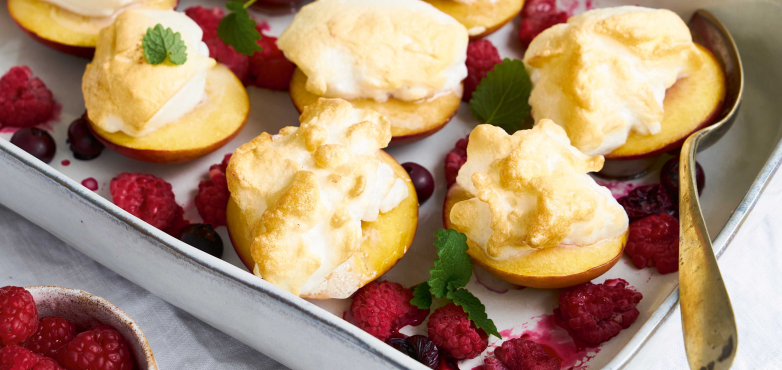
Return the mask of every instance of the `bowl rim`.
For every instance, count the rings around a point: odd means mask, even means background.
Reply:
[[[56,286],[38,285],[36,286],[26,286],[23,288],[32,293],[40,293],[64,296],[79,297],[94,302],[101,311],[106,311],[112,316],[117,317],[119,322],[126,326],[129,331],[134,336],[131,338],[124,338],[137,343],[144,354],[133,351],[134,357],[138,370],[159,370],[152,350],[148,340],[145,334],[139,325],[126,313],[118,307],[106,299],[79,289]],[[138,366],[142,357],[146,361],[147,367],[142,369]],[[36,301],[36,307],[40,303]]]

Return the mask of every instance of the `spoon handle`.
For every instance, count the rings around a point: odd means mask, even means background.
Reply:
[[[696,183],[695,158],[696,150],[700,140],[707,136],[712,128],[705,128],[690,136],[683,145],[680,158],[679,176],[680,180],[680,238],[679,261],[679,291],[685,348],[690,369],[695,370],[714,370],[729,369],[734,359],[738,342],[737,329],[731,303],[722,278],[703,217],[698,196]]]

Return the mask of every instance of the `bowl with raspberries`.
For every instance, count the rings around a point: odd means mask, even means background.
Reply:
[[[14,370],[155,370],[158,368],[149,344],[142,330],[128,315],[105,299],[80,290],[60,287],[46,286],[18,287],[0,287],[0,368]]]

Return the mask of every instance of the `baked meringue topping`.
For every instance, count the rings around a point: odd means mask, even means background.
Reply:
[[[97,44],[94,60],[88,64],[83,79],[82,89],[89,118],[95,125],[108,132],[121,131],[131,136],[138,137],[146,135],[169,123],[176,121],[199,105],[206,97],[206,79],[208,71],[216,65],[216,61],[209,57],[208,47],[202,41],[202,30],[195,22],[183,13],[172,11],[130,9],[120,14],[112,25],[101,30]],[[157,65],[147,63],[141,43],[147,29],[159,24],[180,34],[187,48],[187,62],[178,66],[167,62]]]
[[[450,212],[450,220],[455,227],[484,249],[491,259],[510,259],[532,249],[559,246],[586,246],[621,236],[628,228],[628,217],[607,188],[598,185],[587,173],[601,170],[604,160],[602,156],[588,157],[571,145],[564,129],[550,120],[542,119],[531,130],[522,130],[510,135],[497,126],[479,125],[470,133],[466,162],[459,172],[456,182],[474,197],[455,204]]]
[[[143,0],[42,0],[55,5],[59,7],[80,15],[91,17],[108,17],[129,6],[142,1]]]
[[[378,151],[387,146],[391,139],[390,122],[374,111],[354,109],[349,102],[339,99],[321,99],[303,110],[300,127],[286,127],[277,135],[263,134],[234,151],[227,170],[227,179],[231,196],[245,216],[253,240],[251,248],[256,267],[254,273],[273,284],[296,295],[319,296],[328,288],[331,298],[347,298],[359,287],[361,271],[353,271],[354,259],[361,253],[362,221],[372,222],[381,214],[392,210],[409,195],[407,184],[395,175],[392,168],[378,160]]]
[[[678,80],[701,68],[704,62],[684,21],[673,11],[629,6],[592,10],[570,18],[566,24],[556,25],[544,31],[533,40],[523,58],[534,86],[529,100],[536,121],[545,118],[551,119],[564,127],[574,146],[587,155],[608,154],[625,143],[630,132],[651,135],[659,133],[664,115],[663,104],[666,90]]]
[[[316,95],[350,100],[368,97],[382,103],[391,97],[405,101],[429,99],[452,93],[461,94],[461,82],[467,75],[466,52],[469,39],[467,29],[456,20],[427,3],[419,0],[320,0],[303,7],[277,41],[278,46],[289,60],[295,63],[307,76],[306,89]]]

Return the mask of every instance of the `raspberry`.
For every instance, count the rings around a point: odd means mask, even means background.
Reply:
[[[49,358],[38,355],[29,350],[14,344],[12,344],[0,350],[0,370],[64,370],[55,361]]]
[[[217,7],[213,8],[207,8],[200,6],[192,6],[184,10],[186,15],[195,21],[203,31],[203,41],[219,37],[217,36],[217,29],[220,22],[225,15],[223,10]]]
[[[222,9],[218,8],[205,8],[201,6],[194,6],[186,9],[185,14],[195,21],[201,28],[203,32],[203,36],[202,41],[209,47],[210,57],[225,65],[242,81],[246,79],[249,68],[249,57],[235,51],[232,47],[227,45],[218,37],[217,30],[220,22],[225,15]]]
[[[228,201],[230,194],[228,190],[225,172],[232,154],[228,153],[224,158],[222,163],[210,166],[209,175],[209,180],[201,181],[198,186],[199,191],[195,198],[195,204],[198,211],[205,223],[210,224],[215,228],[226,225],[226,210]]]
[[[445,174],[448,188],[450,188],[456,181],[460,168],[463,166],[467,159],[466,149],[469,141],[469,134],[468,136],[457,141],[454,148],[446,155],[445,162]]]
[[[481,369],[482,370],[511,370],[506,366],[498,359],[495,357],[489,357],[484,360],[484,364]]]
[[[32,71],[26,66],[15,66],[0,78],[0,126],[25,127],[32,127],[47,121],[53,114],[55,103],[51,92],[39,78],[33,76]]]
[[[21,343],[28,339],[36,330],[38,326],[38,314],[37,307],[31,294],[26,289],[19,287],[7,286],[0,288],[0,347]]]
[[[636,268],[650,267],[655,266],[660,274],[665,274],[678,271],[679,233],[679,221],[671,215],[664,214],[652,215],[630,223],[628,239],[625,252],[631,259]]]
[[[392,333],[407,325],[419,325],[426,317],[428,310],[422,310],[409,303],[413,296],[412,291],[397,283],[386,281],[379,282],[373,281],[357,291],[351,304],[350,311],[354,321],[358,327],[381,340],[385,340],[390,337]]]
[[[473,93],[487,73],[494,70],[494,66],[502,62],[498,52],[494,45],[489,41],[485,39],[479,39],[468,43],[466,64],[468,71],[468,75],[464,81],[464,93],[461,99],[465,102],[469,102]]]
[[[557,11],[556,7],[555,0],[531,0],[526,2],[521,13],[522,21],[519,32],[519,38],[524,47],[528,47],[532,40],[539,34],[545,30],[557,24],[566,22],[568,18],[567,12],[561,11]]]
[[[129,173],[122,173],[110,181],[110,192],[114,203],[121,208],[157,228],[164,230],[174,221],[180,207],[176,202],[171,185],[165,181],[149,174]]]
[[[627,286],[627,281],[620,279],[611,279],[602,284],[593,284],[589,282],[567,289],[559,295],[559,308],[555,310],[566,325],[574,331],[576,337],[588,343],[599,344],[606,341],[615,336],[623,329],[627,328],[637,319],[639,312],[636,307],[642,298],[642,294]]]
[[[496,358],[511,370],[560,370],[560,360],[546,352],[542,346],[532,341],[520,338],[516,338],[504,342],[501,347],[497,348],[495,351]]]
[[[133,365],[129,348],[127,342],[117,331],[106,325],[98,325],[90,330],[79,334],[69,343],[58,350],[57,357],[60,364],[67,370],[131,370]]]
[[[40,319],[37,331],[25,342],[24,347],[37,354],[54,359],[56,359],[56,353],[59,348],[68,343],[76,336],[76,329],[75,325],[67,320],[60,317],[48,317]]]
[[[630,220],[634,221],[654,214],[667,213],[674,216],[678,214],[676,205],[667,189],[662,184],[653,184],[639,187],[631,191],[625,196],[617,200],[624,208]]]
[[[249,59],[250,69],[247,81],[247,85],[254,85],[261,88],[284,91],[288,91],[291,78],[295,69],[295,65],[286,58],[276,45],[277,38],[264,34],[258,43],[264,50],[256,52]]]
[[[469,320],[467,315],[460,306],[450,303],[438,309],[430,316],[427,326],[429,336],[438,347],[449,352],[452,357],[458,360],[475,358],[488,347],[488,336],[483,329],[477,329],[474,323]]]
[[[182,207],[177,204],[175,211],[174,216],[169,224],[163,231],[172,236],[176,237],[184,227],[190,225],[189,221],[184,219],[184,211]]]

